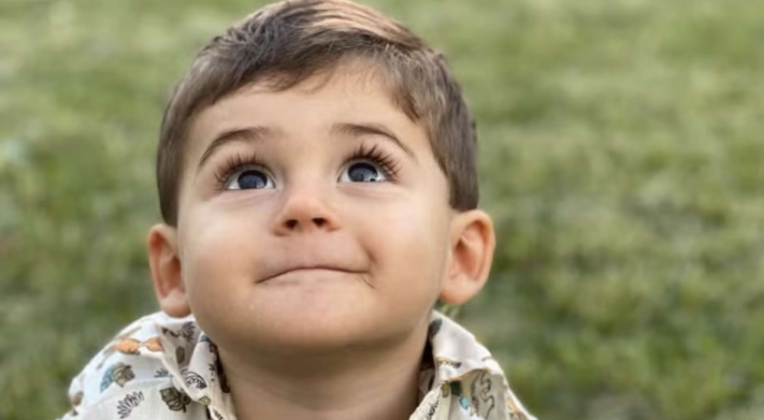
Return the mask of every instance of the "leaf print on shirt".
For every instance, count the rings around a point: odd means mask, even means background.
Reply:
[[[114,350],[124,354],[128,354],[135,355],[139,354],[139,349],[142,343],[138,340],[133,338],[126,338],[121,340],[114,345]]]
[[[162,327],[161,330],[164,335],[174,337],[172,338],[176,338],[180,337],[180,334],[179,333],[165,327]]]
[[[186,358],[186,353],[185,348],[181,347],[177,347],[176,350],[176,361],[178,365],[180,365],[184,363]]]
[[[425,416],[426,419],[429,420],[433,419],[434,416],[437,411],[440,401],[441,400],[435,400],[430,406]]]
[[[167,405],[170,410],[175,411],[181,411],[186,412],[186,408],[191,402],[190,397],[186,394],[173,387],[169,388],[163,389],[160,392],[162,399]]]
[[[521,412],[513,411],[512,410],[508,408],[508,415],[510,420],[528,420],[527,416]]]
[[[117,343],[127,338],[131,335],[140,330],[141,329],[140,325],[135,327],[127,330],[123,333],[118,335],[112,339],[110,343]],[[108,358],[115,352],[115,348],[116,344],[111,344],[106,347],[101,353],[103,356],[102,360],[99,362],[96,368],[100,369]]]
[[[454,382],[450,382],[449,385],[450,391],[453,395],[458,396],[462,396],[462,384],[459,380]]]
[[[83,396],[84,398],[84,394],[81,390],[74,395],[72,396],[70,400],[72,405],[72,410],[70,411],[70,415],[72,416],[76,416],[78,415],[77,408],[82,402]]]
[[[472,398],[472,403],[476,412],[484,418],[489,418],[489,416],[495,407],[495,399],[491,392],[493,385],[493,381],[488,374],[488,371],[483,370],[480,374],[471,384],[470,391]]]
[[[428,328],[428,337],[431,339],[439,332],[443,322],[442,319],[434,319],[430,324]]]
[[[104,392],[112,383],[116,383],[123,388],[125,384],[136,377],[131,366],[120,362],[108,368],[104,373],[100,386],[100,391]]]
[[[200,390],[204,389],[208,386],[202,376],[195,372],[189,371],[184,374],[184,382],[187,387],[191,388],[193,387]]]
[[[226,393],[230,393],[230,388],[228,384],[226,376],[219,356],[218,349],[217,345],[213,342],[206,336],[204,336],[201,341],[206,341],[209,345],[209,350],[215,361],[214,366],[210,365],[210,370],[214,369],[213,381],[215,376],[219,379],[222,392]]]
[[[449,384],[447,383],[443,383],[441,386],[441,397],[443,398],[447,398],[450,394],[451,393]]]
[[[76,406],[80,405],[84,396],[84,392],[80,391],[73,396],[72,395],[71,401],[72,405],[76,407]]]
[[[439,366],[443,365],[450,366],[451,366],[458,369],[462,364],[462,362],[450,359],[443,357],[438,357],[435,359],[435,363]]]
[[[222,392],[226,393],[230,393],[230,389],[225,372],[224,372],[222,364],[218,358],[216,361],[216,367],[217,375],[220,381],[220,385]]]
[[[511,395],[507,395],[507,410],[508,416],[510,420],[528,420],[528,418],[523,411],[518,408],[515,404]]]
[[[163,348],[157,337],[154,337],[142,342],[136,339],[128,337],[127,333],[117,337],[113,341],[114,344],[110,345],[102,352],[103,358],[96,368],[100,369],[109,357],[116,352],[131,355],[139,355],[141,346],[145,346],[149,350],[154,352],[161,351]],[[138,330],[137,328],[128,332],[131,334]]]
[[[189,321],[189,322],[184,323],[182,327],[181,326],[180,335],[189,343],[191,343],[195,334],[195,328],[194,323]]]
[[[159,352],[163,350],[163,347],[158,337],[153,337],[143,342],[143,344],[147,350],[154,352]]]
[[[117,407],[117,412],[120,419],[127,418],[131,414],[133,409],[140,405],[141,402],[145,400],[142,391],[138,391],[131,394],[126,395],[125,398],[119,401]]]

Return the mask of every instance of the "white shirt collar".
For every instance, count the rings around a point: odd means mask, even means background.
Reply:
[[[101,393],[110,386],[110,381],[132,381],[136,375],[132,370],[125,372],[124,366],[143,366],[139,371],[151,373],[151,377],[140,380],[148,386],[153,381],[172,381],[173,387],[164,387],[160,390],[162,400],[169,405],[198,403],[207,406],[215,419],[235,420],[231,396],[222,366],[219,361],[217,347],[199,327],[194,317],[172,318],[163,313],[157,313],[142,318],[123,330],[71,385],[70,396],[78,404],[97,402],[99,388]],[[410,420],[455,420],[459,419],[520,420],[533,419],[510,390],[502,369],[486,348],[479,343],[471,333],[441,313],[434,311],[430,325],[428,348],[432,353],[432,358],[424,357],[419,384],[421,402]],[[89,386],[88,382],[100,382]],[[113,392],[120,392],[115,386]]]

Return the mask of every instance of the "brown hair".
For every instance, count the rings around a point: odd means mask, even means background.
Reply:
[[[229,29],[224,35],[213,38],[196,56],[190,69],[177,86],[166,108],[161,127],[157,161],[157,178],[161,210],[164,221],[173,226],[177,223],[179,185],[186,139],[193,117],[204,108],[247,85],[265,81],[275,90],[287,89],[324,70],[331,69],[344,59],[351,58],[369,59],[380,66],[391,83],[393,100],[412,121],[425,123],[434,155],[447,178],[450,192],[449,203],[456,210],[467,210],[477,207],[478,195],[476,160],[476,138],[474,122],[457,83],[450,74],[444,56],[426,46],[422,40],[407,29],[372,9],[343,0],[299,0],[281,2],[265,7]]]

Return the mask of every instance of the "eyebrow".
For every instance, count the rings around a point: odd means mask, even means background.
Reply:
[[[216,150],[229,143],[242,141],[253,142],[259,141],[274,134],[273,130],[269,128],[260,126],[255,126],[251,127],[239,128],[224,131],[216,136],[207,148],[201,157],[197,168],[198,172],[204,164],[212,155]]]
[[[368,136],[369,135],[381,136],[393,142],[407,154],[416,161],[418,162],[416,156],[411,149],[400,140],[393,132],[383,125],[375,123],[337,123],[332,126],[330,132],[336,134],[342,134],[354,137]]]
[[[218,149],[229,143],[238,142],[256,142],[261,141],[266,138],[275,135],[275,131],[271,128],[260,126],[253,126],[251,127],[237,128],[224,131],[216,136],[207,148],[201,157],[197,167],[197,173],[214,153]],[[336,123],[330,128],[330,133],[355,137],[359,137],[371,135],[380,136],[394,143],[418,163],[416,156],[411,149],[400,140],[393,132],[383,125],[375,123]]]

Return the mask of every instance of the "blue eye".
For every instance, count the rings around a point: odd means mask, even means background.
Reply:
[[[267,174],[260,170],[252,168],[249,168],[244,170],[236,172],[229,180],[226,184],[226,189],[231,190],[259,189],[276,188],[273,182]]]
[[[379,165],[366,161],[356,161],[351,163],[350,163],[340,177],[340,182],[359,182],[363,183],[368,182],[380,182],[387,181],[387,177],[384,170]]]

